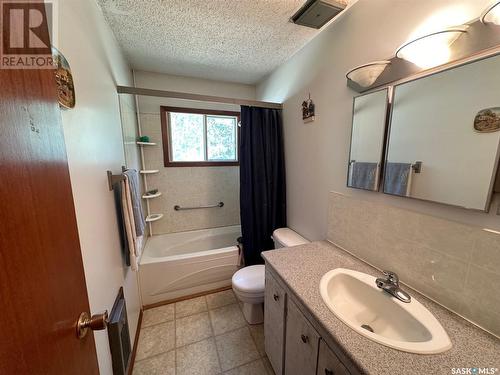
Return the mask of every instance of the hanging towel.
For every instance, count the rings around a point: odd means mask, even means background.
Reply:
[[[122,253],[124,256],[125,264],[130,267],[130,257],[128,241],[127,232],[126,230],[124,212],[122,202],[122,185],[121,180],[113,185],[113,190],[115,201],[116,210],[119,229],[121,247]]]
[[[385,193],[403,196],[407,196],[408,194],[409,181],[411,172],[411,163],[394,163],[388,162],[385,167],[386,169],[385,173],[384,188]]]
[[[124,219],[127,236],[130,259],[130,265],[133,271],[137,271],[143,245],[143,235],[137,235],[136,226],[136,219],[134,213],[133,202],[132,196],[133,196],[132,190],[130,186],[130,180],[127,174],[124,173],[125,178],[122,182],[122,204],[124,215]],[[137,219],[141,220],[140,215]]]
[[[351,173],[351,180],[350,187],[370,190],[374,190],[375,186],[377,171],[378,163],[364,162],[353,162],[351,165],[352,170]]]
[[[142,208],[141,193],[139,181],[139,175],[136,169],[129,169],[122,173],[126,176],[128,183],[128,187],[130,191],[131,202],[133,213],[135,225],[135,231],[137,236],[143,236],[145,227],[145,221],[143,212]]]
[[[125,180],[121,181],[122,187],[122,206],[124,217],[124,224],[127,237],[128,249],[130,264],[132,270],[138,270],[138,261],[136,255],[136,251],[135,244],[137,240],[136,238],[135,227],[133,227],[133,216],[129,208],[127,196],[127,184]]]

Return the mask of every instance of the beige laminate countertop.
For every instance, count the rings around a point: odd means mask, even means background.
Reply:
[[[441,354],[423,355],[403,352],[381,345],[359,334],[347,326],[330,311],[320,296],[319,285],[321,277],[329,270],[342,267],[362,272],[379,277],[381,272],[328,242],[321,241],[284,249],[262,252],[267,266],[276,273],[326,332],[330,333],[330,338],[361,372],[369,374],[417,374],[426,375],[459,373],[452,370],[459,368],[478,368],[499,369],[494,372],[484,372],[484,374],[500,374],[500,344],[500,340],[433,302],[417,292],[405,286],[409,293],[431,311],[448,333],[453,345],[451,349]]]

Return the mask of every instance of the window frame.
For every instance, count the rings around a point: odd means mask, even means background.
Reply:
[[[240,157],[239,153],[240,129],[238,125],[240,121],[240,112],[233,111],[213,110],[189,108],[180,107],[160,106],[161,128],[163,145],[164,167],[202,167],[225,166],[238,166],[240,165],[239,161]],[[171,147],[170,143],[171,139],[170,122],[169,112],[179,113],[200,114],[207,116],[229,116],[237,118],[236,133],[236,161],[215,161],[211,160],[199,161],[170,161],[170,151]],[[207,136],[205,127],[204,132],[205,157],[207,152],[207,147],[206,140]]]

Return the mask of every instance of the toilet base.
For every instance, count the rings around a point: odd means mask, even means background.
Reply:
[[[253,325],[255,324],[259,324],[263,323],[264,319],[264,316],[263,303],[253,304],[247,303],[243,303],[242,309],[244,317],[248,323]]]

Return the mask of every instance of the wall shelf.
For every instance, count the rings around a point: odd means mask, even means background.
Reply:
[[[143,174],[154,174],[159,172],[159,170],[140,170],[140,173]]]
[[[161,219],[165,215],[161,214],[151,214],[147,216],[145,220],[148,223],[153,222]]]
[[[140,146],[156,146],[157,144],[158,143],[152,142],[145,142],[137,141],[136,144]]]
[[[151,199],[156,198],[162,195],[162,194],[163,193],[159,192],[154,194],[148,194],[150,195],[145,194],[141,197],[144,199]]]

